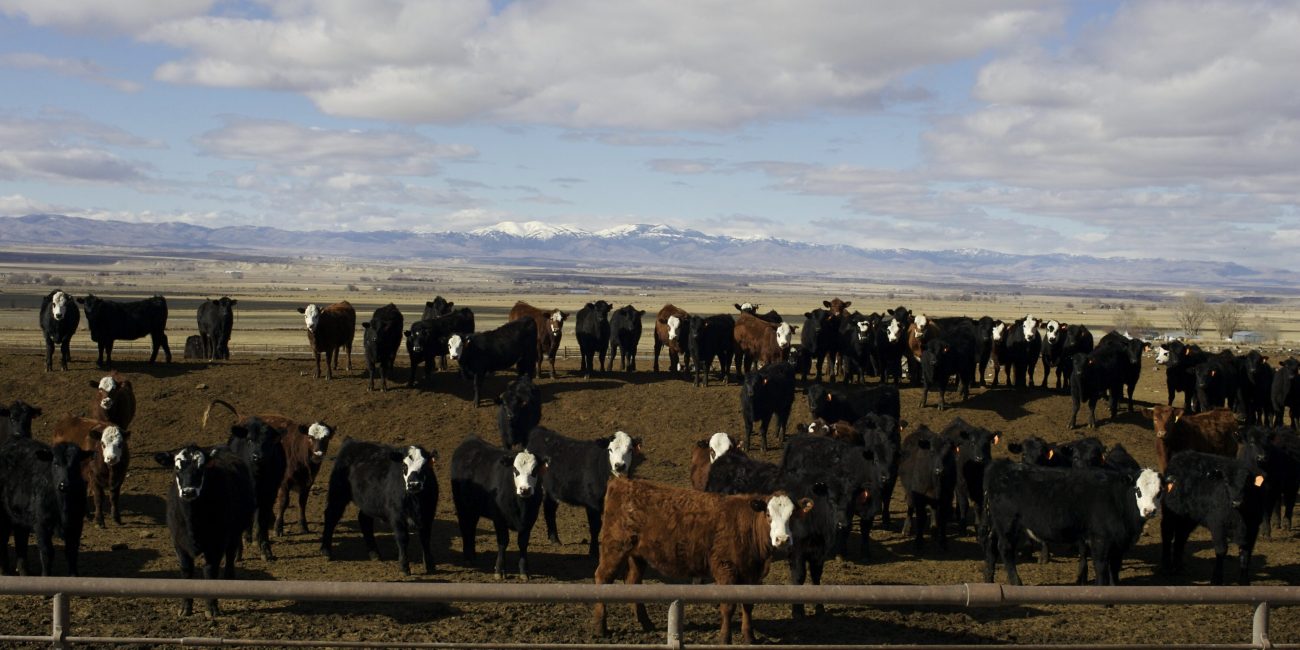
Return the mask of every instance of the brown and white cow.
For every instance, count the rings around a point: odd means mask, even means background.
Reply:
[[[761,319],[750,313],[742,312],[737,316],[733,330],[733,338],[736,354],[736,365],[738,372],[742,374],[749,371],[756,361],[759,368],[785,359],[797,328],[786,323],[772,323]]]
[[[721,495],[620,477],[609,480],[605,498],[603,526],[600,536],[600,560],[593,579],[596,585],[611,583],[625,568],[627,584],[639,584],[646,565],[672,579],[712,578],[716,584],[760,584],[767,573],[773,551],[791,543],[791,518],[805,516],[813,507],[812,499],[801,499],[797,504],[783,492],[767,495]],[[718,643],[730,644],[733,602],[720,605],[721,622]],[[751,624],[753,604],[742,604],[741,631],[744,643],[751,644],[754,639]],[[597,602],[593,614],[593,633],[603,636],[607,633],[605,605]],[[654,629],[643,604],[632,606],[643,629]]]
[[[1201,413],[1187,414],[1182,408],[1160,405],[1143,410],[1143,415],[1152,418],[1156,436],[1155,447],[1159,471],[1163,475],[1171,457],[1179,451],[1190,450],[1230,457],[1237,455],[1239,425],[1232,409],[1220,408]]]
[[[523,301],[519,301],[512,307],[508,317],[507,322],[526,316],[534,320],[537,328],[537,341],[538,349],[536,374],[540,379],[543,360],[548,358],[550,365],[552,379],[556,378],[555,358],[560,346],[563,324],[568,314],[559,309],[545,310],[537,308]]]
[[[124,429],[129,427],[135,415],[136,405],[132,382],[125,376],[115,370],[97,382],[91,381],[89,385],[97,390],[90,409],[90,418],[108,422]]]
[[[348,301],[342,301],[321,309],[315,303],[297,309],[304,317],[308,339],[315,357],[316,365],[315,378],[319,379],[321,375],[321,353],[326,355],[326,378],[332,380],[332,371],[337,367],[339,348],[345,348],[347,355],[347,370],[351,373],[351,354],[356,326],[356,311]]]
[[[80,417],[69,414],[57,421],[54,426],[52,445],[66,442],[74,444],[90,454],[82,461],[81,474],[86,482],[89,495],[93,501],[95,522],[98,527],[105,528],[105,510],[103,501],[107,495],[113,520],[118,525],[122,524],[119,501],[120,491],[129,467],[130,453],[128,442],[131,433],[125,429],[105,420]]]
[[[693,445],[691,458],[690,475],[691,484],[694,489],[702,491],[706,488],[712,463],[720,456],[731,450],[735,450],[740,453],[738,441],[725,432],[718,432],[709,438],[699,440]]]
[[[938,337],[940,333],[937,325],[925,315],[921,314],[913,318],[904,331],[901,322],[896,319],[889,324],[887,331],[887,338],[890,343],[906,342],[905,355],[908,366],[908,374],[914,382],[918,380],[921,358],[926,342],[931,339]]]
[[[655,372],[659,372],[659,356],[662,348],[667,347],[669,351],[670,371],[677,372],[685,370],[690,356],[686,341],[688,336],[690,314],[670,303],[661,308],[656,317],[654,336],[654,355],[653,368]]]

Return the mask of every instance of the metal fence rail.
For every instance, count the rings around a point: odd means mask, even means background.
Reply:
[[[1168,647],[1216,649],[1239,648],[1300,648],[1300,644],[1272,644],[1268,638],[1270,606],[1300,604],[1300,587],[1278,586],[1224,587],[1180,586],[1089,587],[1013,586],[981,583],[937,586],[637,585],[449,583],[398,583],[96,578],[62,578],[0,577],[0,596],[51,596],[53,611],[51,635],[0,636],[0,642],[47,642],[64,649],[77,643],[223,646],[352,647],[558,649],[682,648],[683,605],[728,602],[775,604],[812,603],[882,606],[941,606],[974,608],[1056,604],[1081,605],[1216,605],[1253,604],[1252,639],[1246,644],[1096,644],[1068,646],[1101,650]],[[207,637],[151,638],[80,637],[70,634],[69,601],[72,597],[205,598],[258,600],[399,602],[668,603],[667,636],[664,644],[581,644],[390,642],[264,639],[231,639]],[[785,645],[787,649],[819,648],[823,650],[871,647],[862,645]],[[973,648],[982,646],[948,645],[894,645],[890,648]],[[1013,647],[1053,649],[1066,646],[1037,644]],[[691,649],[722,647],[709,644],[690,644]]]

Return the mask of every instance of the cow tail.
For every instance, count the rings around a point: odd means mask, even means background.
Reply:
[[[240,417],[239,413],[235,407],[226,401],[219,399],[214,399],[205,410],[202,417],[201,428],[206,428],[210,413],[213,406],[220,405],[226,407],[236,418]]]

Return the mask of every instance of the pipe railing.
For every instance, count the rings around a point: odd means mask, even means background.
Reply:
[[[1216,649],[1239,648],[1300,648],[1300,644],[1273,644],[1268,637],[1270,606],[1300,605],[1300,586],[1152,586],[1112,587],[1066,586],[1014,586],[978,583],[932,586],[880,585],[791,586],[787,585],[645,585],[335,582],[38,577],[0,577],[0,596],[51,596],[53,611],[50,635],[0,635],[0,642],[52,643],[55,648],[68,648],[75,644],[154,644],[214,646],[348,647],[558,649],[682,648],[683,605],[728,602],[772,604],[814,603],[879,606],[939,606],[979,608],[1056,604],[1077,605],[1220,605],[1245,604],[1253,606],[1252,638],[1248,644],[1068,644],[1072,647],[1099,650],[1168,647]],[[173,598],[358,602],[388,602],[667,603],[667,636],[664,644],[572,644],[337,641],[333,640],[116,637],[75,636],[70,633],[69,600],[74,597],[107,598]],[[810,648],[836,650],[873,645],[783,645],[791,650]],[[894,648],[976,648],[964,645],[890,645]],[[1018,648],[1061,648],[1065,645],[1039,644],[1014,646]],[[712,644],[690,644],[692,648],[714,648]]]

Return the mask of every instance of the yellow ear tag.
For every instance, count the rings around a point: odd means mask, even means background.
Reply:
[[[1047,456],[1047,457],[1050,461],[1054,456],[1055,454],[1054,450],[1049,450]]]
[[[1174,483],[1171,482],[1166,484],[1166,490],[1169,494],[1173,491],[1174,487]]]
[[[1255,477],[1254,484],[1257,487],[1262,487],[1265,479],[1263,475],[1258,475]]]
[[[1174,418],[1174,422],[1178,422],[1180,419],[1181,418],[1181,414],[1177,414]]]

